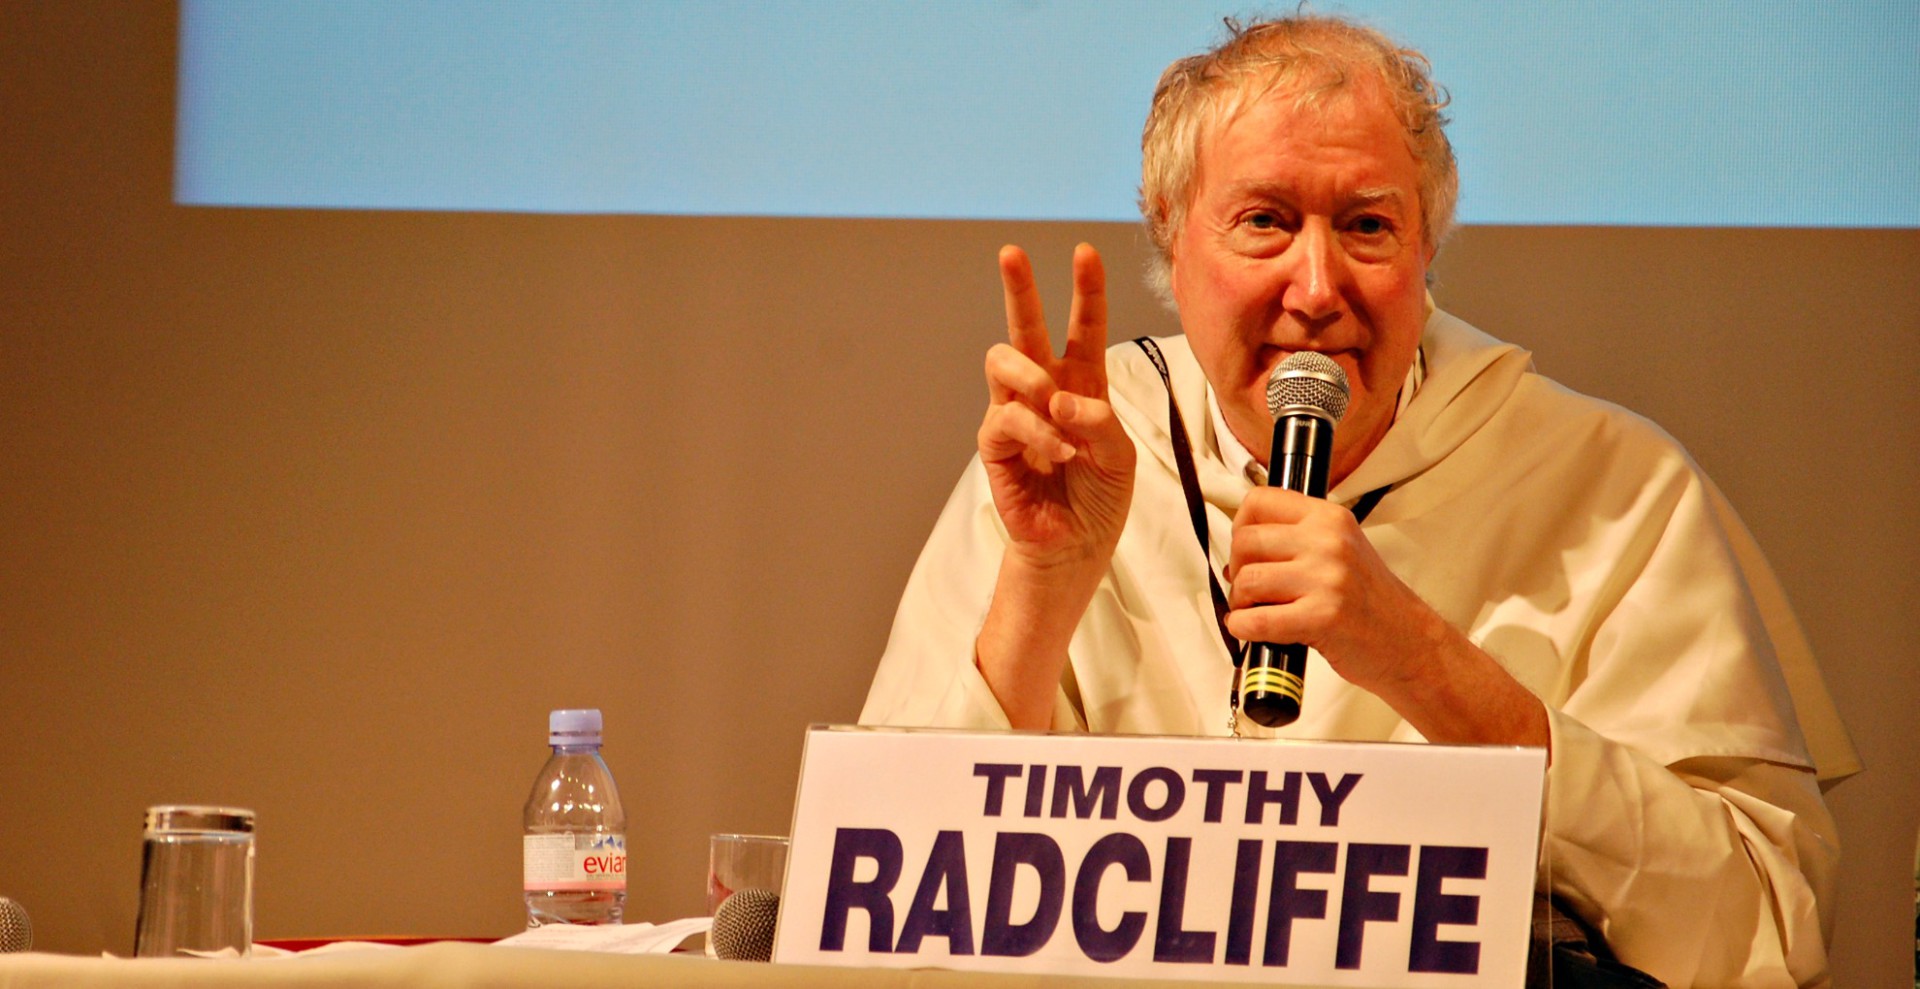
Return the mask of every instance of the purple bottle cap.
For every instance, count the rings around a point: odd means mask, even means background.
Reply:
[[[555,746],[575,746],[590,745],[597,746],[601,744],[603,723],[601,712],[597,709],[560,709],[551,711],[549,718],[549,744]]]

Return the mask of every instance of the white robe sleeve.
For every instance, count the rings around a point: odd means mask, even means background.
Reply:
[[[1707,480],[1673,440],[1645,421],[1532,379],[1522,381],[1452,450],[1384,502],[1372,538],[1406,581],[1546,703],[1553,738],[1543,850],[1549,887],[1601,935],[1620,960],[1677,986],[1819,985],[1826,981],[1837,842],[1799,722],[1833,720],[1823,692],[1797,691],[1782,669],[1783,650],[1816,688],[1819,676],[1783,607],[1766,607],[1771,575]],[[1852,768],[1842,730],[1817,769],[1830,773]],[[1448,411],[1468,419],[1475,409],[1470,389]],[[1438,418],[1422,437],[1445,437]]]
[[[1780,986],[1825,984],[1839,841],[1795,718],[1795,700],[1778,666],[1776,642],[1749,586],[1766,573],[1764,561],[1738,558],[1710,485],[1688,464],[1645,488],[1647,511],[1610,550],[1617,598],[1597,610],[1583,675],[1550,714],[1552,750],[1544,845],[1552,889],[1599,932],[1619,959],[1676,986]]]
[[[1548,776],[1547,826],[1543,849],[1553,890],[1571,910],[1601,933],[1616,957],[1675,986],[1764,986],[1823,985],[1828,980],[1826,952],[1837,852],[1834,827],[1810,770],[1750,759],[1707,757],[1664,767],[1631,747],[1612,742],[1562,712],[1550,712],[1553,760]]]
[[[898,608],[890,637],[859,720],[861,724],[1007,731],[1011,724],[975,663],[975,643],[987,613],[1007,539],[988,491],[984,469],[977,457],[972,460],[949,499],[912,572]],[[1063,689],[1056,693],[1054,726],[1057,730],[1085,727]]]

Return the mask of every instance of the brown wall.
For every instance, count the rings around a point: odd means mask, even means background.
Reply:
[[[1116,268],[1116,333],[1169,332],[1173,323],[1136,284],[1143,241],[1131,226],[215,210],[170,205],[174,14],[169,4],[13,2],[0,7],[0,885],[30,909],[44,948],[82,953],[131,947],[141,808],[159,801],[224,801],[258,809],[260,935],[505,934],[517,925],[518,807],[543,756],[544,712],[555,705],[603,707],[635,852],[631,917],[659,920],[697,911],[708,831],[785,829],[804,725],[853,719],[918,544],[966,458],[983,399],[978,360],[1001,324],[992,253],[1003,241],[1026,243],[1059,302],[1071,243],[1091,239]],[[1439,303],[1534,350],[1549,375],[1646,412],[1687,442],[1732,497],[1783,575],[1871,769],[1832,794],[1847,850],[1836,966],[1840,985],[1894,985],[1907,974],[1908,880],[1920,803],[1912,656],[1918,655],[1920,483],[1920,232],[1467,228],[1442,255]]]

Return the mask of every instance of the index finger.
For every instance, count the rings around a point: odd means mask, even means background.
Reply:
[[[1022,248],[1008,244],[1001,249],[998,260],[1003,288],[1009,341],[1019,351],[1044,366],[1053,361],[1054,353],[1045,324],[1042,306],[1032,274],[1030,261]]]
[[[1083,373],[1092,375],[1091,380],[1104,384],[1108,312],[1103,264],[1097,250],[1089,244],[1082,243],[1076,246],[1073,258],[1073,299],[1069,317],[1065,360]]]
[[[1341,515],[1351,520],[1351,512],[1343,506],[1287,488],[1261,485],[1248,491],[1234,517],[1235,529],[1271,524],[1295,526],[1307,523],[1317,518],[1325,520],[1341,521]]]

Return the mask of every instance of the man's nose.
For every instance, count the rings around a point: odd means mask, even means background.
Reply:
[[[1305,323],[1310,325],[1330,320],[1338,314],[1341,298],[1339,283],[1342,268],[1336,239],[1329,226],[1323,223],[1309,222],[1296,236],[1290,250],[1292,268],[1289,285],[1283,298],[1283,305]]]

